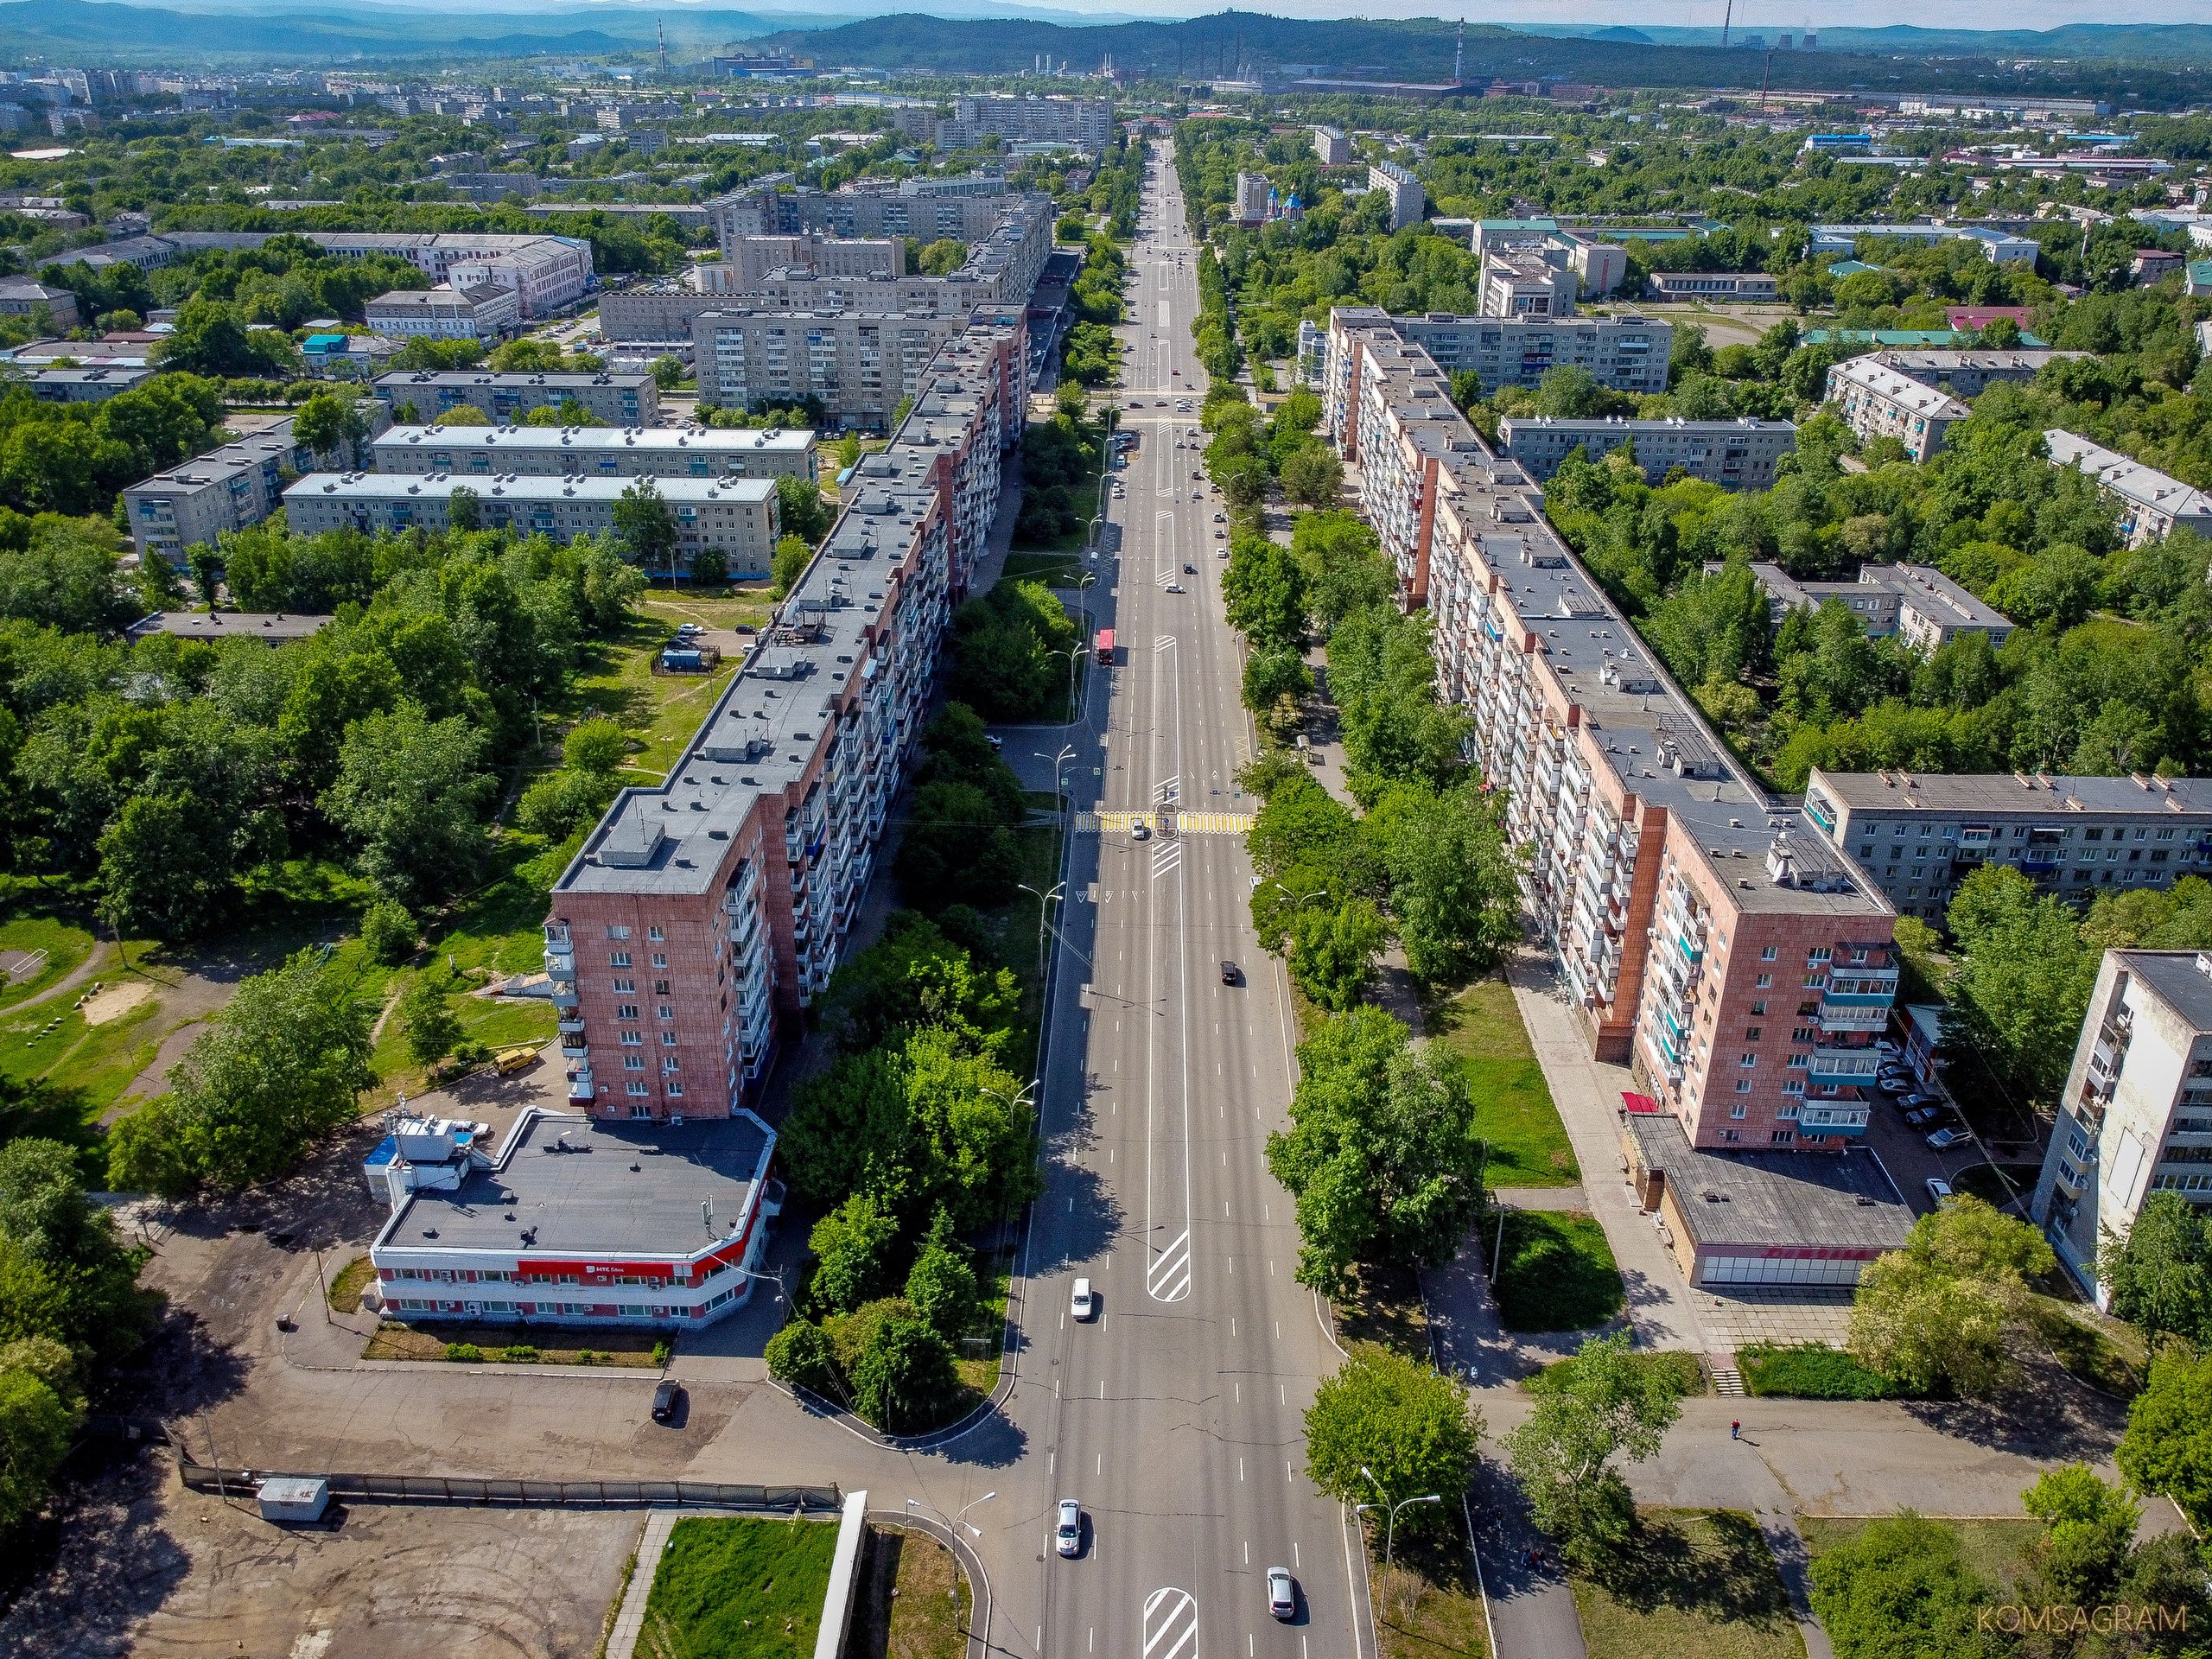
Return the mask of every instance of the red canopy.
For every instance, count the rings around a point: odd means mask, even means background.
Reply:
[[[1659,1114],[1662,1109],[1653,1098],[1643,1094],[1623,1090],[1622,1098],[1625,1109],[1628,1112],[1638,1114]]]

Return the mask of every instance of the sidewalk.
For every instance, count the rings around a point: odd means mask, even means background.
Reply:
[[[1649,1217],[1640,1210],[1624,1178],[1617,1125],[1622,1092],[1635,1086],[1629,1069],[1594,1060],[1576,1014],[1555,997],[1548,966],[1535,949],[1524,949],[1507,963],[1506,976],[1582,1172],[1588,1210],[1603,1225],[1626,1287],[1628,1316],[1642,1346],[1718,1352],[1698,1314],[1694,1294]]]

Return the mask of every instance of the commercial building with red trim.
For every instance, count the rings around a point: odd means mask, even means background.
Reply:
[[[397,1317],[570,1325],[645,1325],[696,1329],[725,1316],[747,1300],[782,1195],[769,1175],[776,1135],[760,1117],[743,1109],[707,1120],[619,1121],[528,1109],[494,1157],[482,1151],[464,1125],[404,1120],[365,1164],[365,1175],[393,1210],[370,1252],[386,1310]]]

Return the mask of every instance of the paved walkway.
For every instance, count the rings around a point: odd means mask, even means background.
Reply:
[[[734,1516],[734,1511],[664,1508],[650,1511],[637,1546],[633,1569],[620,1607],[612,1625],[605,1649],[605,1659],[634,1659],[637,1644],[643,1631],[645,1606],[659,1560],[668,1544],[674,1523],[678,1518]]]
[[[1486,1459],[1478,1467],[1474,1495],[1479,1558],[1498,1659],[1586,1659],[1587,1650],[1570,1586],[1548,1540],[1533,1526],[1517,1485],[1501,1465]],[[1530,1551],[1541,1545],[1547,1553],[1532,1560]]]
[[[1553,1186],[1496,1187],[1490,1189],[1490,1198],[1499,1206],[1515,1210],[1589,1212],[1589,1199],[1580,1184]]]
[[[1810,1607],[1809,1558],[1807,1544],[1792,1516],[1786,1514],[1763,1514],[1757,1517],[1763,1536],[1774,1560],[1805,1646],[1807,1659],[1834,1659],[1834,1649],[1828,1635],[1815,1617]]]
[[[1618,1127],[1621,1093],[1635,1086],[1628,1069],[1594,1060],[1578,1015],[1554,995],[1549,965],[1535,949],[1524,949],[1508,963],[1506,975],[1585,1179],[1583,1190],[1589,1211],[1603,1225],[1624,1281],[1628,1314],[1642,1346],[1714,1352],[1687,1281],[1659,1234],[1654,1217],[1641,1211],[1625,1179]]]

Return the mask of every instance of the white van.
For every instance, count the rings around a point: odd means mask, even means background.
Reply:
[[[1090,1281],[1088,1277],[1079,1277],[1074,1280],[1071,1302],[1071,1313],[1077,1321],[1087,1321],[1093,1317],[1097,1308]]]

